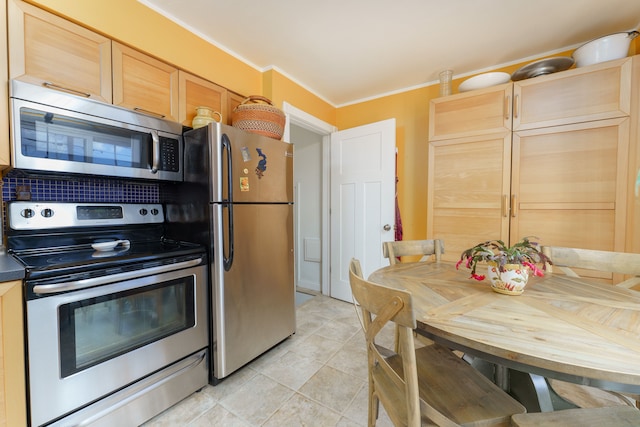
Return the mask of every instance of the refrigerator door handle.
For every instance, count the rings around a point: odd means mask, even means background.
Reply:
[[[227,222],[228,226],[227,230],[228,236],[228,247],[226,252],[223,248],[223,264],[225,271],[229,271],[233,263],[234,253],[234,232],[233,209],[233,186],[232,179],[233,175],[232,170],[232,163],[231,144],[229,138],[226,134],[223,134],[221,138],[222,144],[221,149],[223,153],[226,149],[227,173],[227,198],[226,203],[222,206],[227,208],[228,221]]]

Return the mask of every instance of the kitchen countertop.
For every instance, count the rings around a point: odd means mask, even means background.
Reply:
[[[0,282],[4,282],[16,280],[22,280],[25,276],[25,271],[24,266],[17,261],[10,255],[6,253],[0,253]]]

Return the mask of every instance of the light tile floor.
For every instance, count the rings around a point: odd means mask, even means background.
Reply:
[[[367,425],[367,382],[366,351],[363,333],[353,305],[324,296],[316,296],[297,306],[297,331],[294,335],[215,386],[210,385],[188,397],[144,424],[145,427],[177,426],[199,427],[204,426],[244,427],[251,426],[279,427],[283,426],[354,427]],[[380,405],[378,427],[388,427],[393,425]],[[392,341],[393,330],[389,329],[387,336]]]

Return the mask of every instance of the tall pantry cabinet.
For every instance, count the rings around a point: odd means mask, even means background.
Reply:
[[[446,241],[445,259],[456,261],[463,250],[484,240],[499,239],[512,243],[526,236],[537,236],[542,244],[622,251],[640,251],[639,243],[638,198],[634,195],[638,169],[638,86],[640,82],[640,58],[632,57],[432,100],[430,109],[427,231],[429,238],[440,238]]]

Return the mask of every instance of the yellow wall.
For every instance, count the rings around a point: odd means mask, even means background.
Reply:
[[[281,106],[284,100],[316,117],[335,125],[335,108],[279,73],[271,70],[264,73],[251,67],[134,0],[85,1],[71,0],[28,0],[28,2],[54,13],[158,58],[163,61],[213,82],[237,93],[245,95],[259,94],[272,98],[274,105]],[[263,86],[264,82],[267,86],[267,92]]]
[[[272,100],[274,104],[280,106],[285,101],[299,109],[306,112],[323,121],[335,125],[336,121],[336,109],[332,106],[275,70],[267,70],[263,75],[263,95]]]
[[[263,73],[245,64],[151,10],[134,0],[85,1],[71,0],[28,0],[29,2],[86,26],[183,69],[244,95],[260,94],[269,98],[280,108],[284,100],[298,108],[340,129],[344,129],[394,117],[397,124],[396,135],[398,151],[398,196],[403,223],[404,239],[420,239],[426,236],[426,211],[428,120],[429,101],[438,95],[438,86],[434,85],[339,108],[332,106],[275,70],[269,70]],[[636,38],[632,43],[630,54],[640,53],[640,42]],[[511,73],[518,69],[523,63],[496,70]],[[454,79],[453,93],[464,79]],[[557,55],[568,55],[572,52],[564,52]]]

